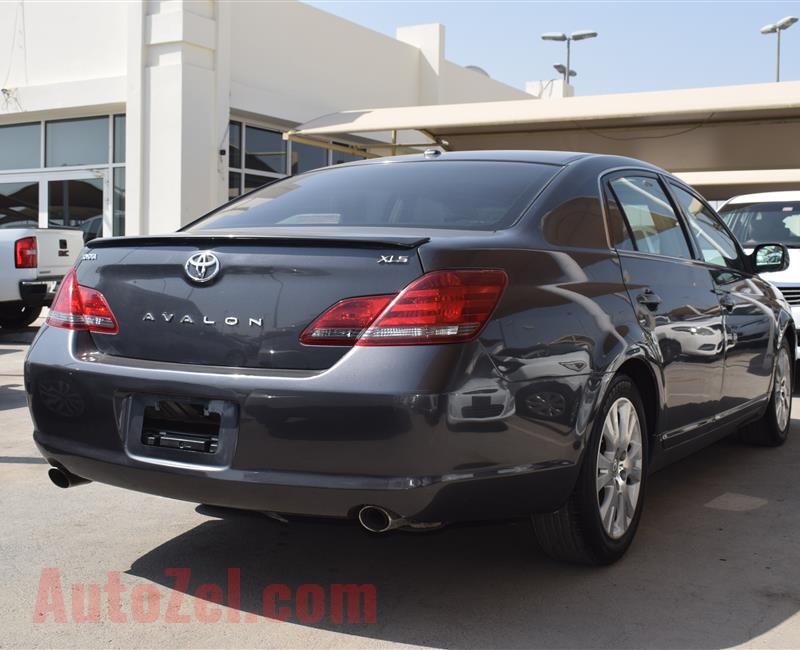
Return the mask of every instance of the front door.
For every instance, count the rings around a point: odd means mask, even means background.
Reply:
[[[660,364],[663,369],[665,407],[660,424],[660,432],[665,445],[675,444],[702,432],[700,425],[711,420],[719,411],[722,392],[724,357],[724,333],[722,313],[710,272],[693,257],[690,241],[664,186],[656,175],[632,170],[607,177],[606,189],[609,203],[625,217],[630,237],[617,246],[624,279],[643,330],[660,356]]]
[[[112,235],[110,190],[108,175],[104,169],[86,170],[53,171],[21,174],[0,174],[0,228],[25,227],[80,229],[86,241],[101,236]]]
[[[768,394],[774,365],[775,342],[779,334],[768,300],[767,287],[763,281],[749,273],[732,236],[713,210],[688,188],[670,181],[670,188],[686,218],[700,254],[710,271],[723,308],[726,336],[726,351],[722,411],[745,407]]]

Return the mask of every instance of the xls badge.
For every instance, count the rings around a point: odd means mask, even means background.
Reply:
[[[378,261],[379,264],[406,264],[410,261],[408,256],[394,255],[381,255]]]

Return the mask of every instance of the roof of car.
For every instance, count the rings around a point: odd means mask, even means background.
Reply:
[[[377,162],[387,162],[425,160],[499,161],[537,163],[564,166],[585,159],[607,159],[609,163],[618,166],[635,166],[656,169],[652,164],[631,158],[581,152],[540,150],[492,150],[448,151],[440,152],[436,149],[437,153],[432,155],[423,153],[388,157],[373,158],[348,164],[367,164]]]
[[[782,191],[758,193],[748,194],[736,196],[728,200],[725,205],[736,204],[762,203],[769,202],[800,201],[800,190],[795,191]]]

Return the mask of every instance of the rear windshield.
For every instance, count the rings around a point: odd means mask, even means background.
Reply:
[[[307,226],[393,227],[494,230],[511,226],[535,197],[558,170],[557,166],[534,163],[481,161],[442,161],[375,163],[333,168],[282,180],[244,197],[189,225],[185,230],[230,229],[284,226],[293,228]]]
[[[800,247],[800,201],[786,201],[784,202],[769,202],[746,204],[730,204],[720,209],[720,215],[743,246],[752,247],[761,243],[781,243],[791,247]]]

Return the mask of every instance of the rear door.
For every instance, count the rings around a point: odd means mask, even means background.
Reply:
[[[687,232],[662,182],[656,174],[636,170],[615,173],[604,178],[609,210],[619,210],[626,221],[629,236],[617,248],[625,282],[636,309],[639,322],[660,355],[665,385],[665,403],[661,431],[665,445],[683,440],[699,432],[697,425],[717,414],[720,407],[724,358],[724,332],[720,305],[709,270],[694,259]]]
[[[773,368],[775,339],[778,333],[764,282],[749,273],[733,237],[713,210],[695,193],[689,188],[670,180],[669,186],[686,219],[700,255],[712,277],[722,305],[726,337],[725,367],[723,389],[723,410],[742,407],[768,393]]]

